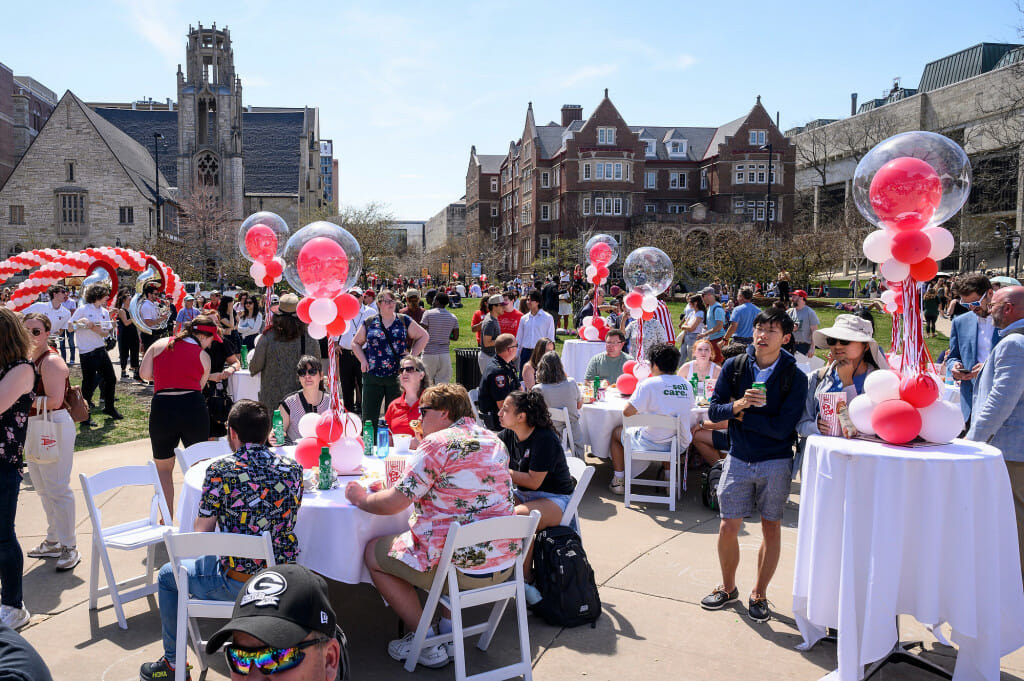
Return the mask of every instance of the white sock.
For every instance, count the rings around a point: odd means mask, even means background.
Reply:
[[[614,478],[617,479],[624,479],[625,475],[624,476],[624,471],[613,471]]]
[[[450,618],[440,617],[438,624],[438,629],[440,634],[446,634],[452,632],[453,627],[452,622]]]

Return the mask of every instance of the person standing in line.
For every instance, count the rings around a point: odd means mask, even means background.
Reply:
[[[451,382],[452,366],[450,352],[450,342],[459,340],[459,322],[456,316],[446,309],[449,300],[446,294],[440,292],[435,295],[432,307],[422,315],[421,324],[428,334],[428,340],[424,349],[422,359],[431,383],[435,384]]]
[[[112,323],[106,306],[110,296],[110,290],[105,284],[92,284],[84,292],[84,304],[80,306],[72,316],[69,323],[77,329],[83,377],[82,390],[84,398],[91,404],[93,394],[98,384],[104,403],[103,413],[116,420],[124,418],[115,406],[116,378],[111,360],[105,346],[105,340],[111,329]],[[84,427],[95,425],[91,419],[80,424]]]
[[[555,324],[553,316],[541,309],[542,292],[534,290],[527,295],[528,313],[520,319],[516,335],[516,342],[520,349],[519,362],[520,372],[529,360],[537,343],[543,338],[555,339]]]

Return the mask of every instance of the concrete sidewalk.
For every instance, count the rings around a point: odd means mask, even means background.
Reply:
[[[741,539],[742,556],[738,581],[744,604],[714,613],[702,611],[698,602],[720,581],[716,549],[717,516],[699,504],[699,476],[690,476],[690,489],[673,514],[663,506],[626,508],[606,487],[612,473],[609,463],[591,459],[598,469],[581,509],[583,538],[601,588],[604,612],[595,628],[558,629],[530,616],[530,641],[537,680],[581,678],[618,681],[648,679],[818,679],[837,666],[835,643],[823,642],[806,654],[794,650],[801,639],[792,618],[791,601],[799,494],[796,484],[784,519],[782,559],[770,594],[777,615],[767,624],[754,623],[746,616],[745,597],[752,585],[760,535],[758,527],[747,525]],[[100,610],[88,611],[88,586],[91,534],[77,473],[93,474],[120,465],[141,464],[151,459],[148,440],[77,452],[73,480],[78,500],[78,542],[84,561],[72,572],[56,573],[53,560],[26,559],[25,602],[34,617],[22,633],[40,652],[58,681],[131,681],[138,678],[139,665],[161,657],[160,622],[155,598],[136,600],[126,606],[129,630],[119,630],[109,599],[100,599]],[[397,636],[397,618],[387,609],[371,586],[331,583],[332,598],[349,641],[354,680],[412,679],[386,652],[387,641]],[[472,673],[513,661],[518,649],[514,619],[507,613],[487,654],[469,646],[468,671]],[[45,526],[40,503],[26,477],[17,515],[19,540],[26,551],[44,538]],[[941,645],[910,617],[900,619],[904,638],[925,639],[927,659],[951,669],[956,651]],[[138,491],[122,491],[102,500],[103,511],[128,518],[143,515],[146,501]],[[119,578],[140,573],[144,555],[113,551],[114,569]],[[889,665],[875,679],[931,679],[935,678],[903,665]],[[1024,652],[1018,651],[1004,658],[1002,679],[1024,679]],[[417,669],[415,679],[453,679],[454,666],[439,670]],[[228,679],[224,658],[217,656],[206,678]],[[208,633],[220,624],[210,621]]]

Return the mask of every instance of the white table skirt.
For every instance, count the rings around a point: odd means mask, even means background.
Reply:
[[[259,392],[261,385],[261,379],[259,375],[253,376],[248,369],[244,369],[233,373],[228,380],[228,390],[234,402],[244,399],[254,400],[258,401]]]
[[[815,643],[829,626],[838,628],[838,670],[827,677],[849,681],[860,680],[864,666],[886,655],[896,641],[896,614],[909,614],[929,626],[948,622],[953,630],[950,638],[959,648],[954,681],[998,680],[1000,658],[1024,644],[1024,606],[1015,517],[1009,479],[1000,451],[990,446],[962,440],[947,445],[924,448],[905,448],[815,435],[808,438],[803,463],[793,609],[806,648]]]
[[[564,341],[561,358],[562,364],[567,376],[578,382],[582,382],[585,377],[587,367],[591,358],[605,351],[605,343],[598,341],[586,341],[578,339]]]
[[[298,563],[332,580],[352,584],[371,581],[363,560],[365,545],[374,538],[407,530],[412,507],[393,515],[373,515],[354,507],[345,499],[344,490],[349,480],[357,480],[359,476],[346,476],[339,479],[339,487],[327,491],[311,490],[304,491],[295,527],[299,548]],[[213,460],[196,463],[186,474],[177,515],[182,533],[192,531],[197,513],[206,469]],[[383,459],[364,458],[363,467],[383,474]]]

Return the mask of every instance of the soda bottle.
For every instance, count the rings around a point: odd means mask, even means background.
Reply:
[[[248,369],[248,348],[243,344],[241,348],[241,367],[244,371]]]
[[[279,409],[275,409],[273,413],[272,422],[274,438],[278,445],[281,446],[285,444],[285,435],[283,425],[283,420]]]
[[[364,456],[371,457],[374,455],[374,430],[372,422],[370,420],[366,420],[363,427],[363,432]]]
[[[383,459],[387,457],[389,453],[390,443],[390,434],[384,418],[380,418],[378,423],[377,432],[377,447],[376,454],[378,458]]]
[[[697,375],[694,371],[691,375],[690,381],[693,393],[695,400],[697,396],[698,383],[698,379]]]
[[[601,377],[594,377],[593,382],[593,394],[594,400],[598,400],[600,391],[601,381]]]
[[[327,490],[331,488],[334,476],[331,461],[331,456],[328,447],[322,447],[319,459],[318,490]]]

